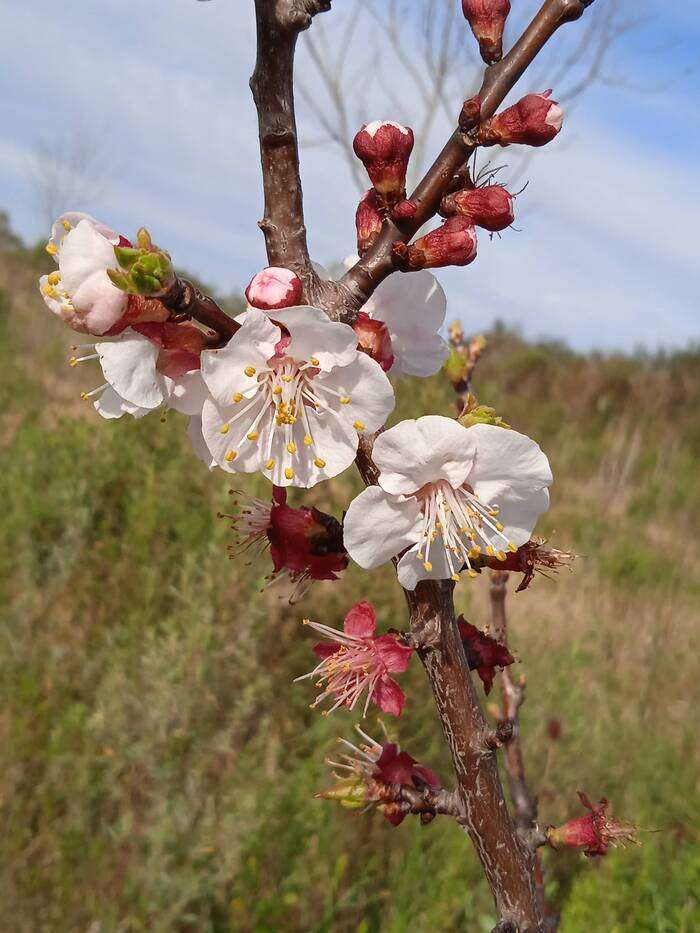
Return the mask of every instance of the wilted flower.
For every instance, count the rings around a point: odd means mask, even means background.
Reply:
[[[492,569],[523,573],[523,578],[517,588],[516,593],[528,588],[536,572],[547,575],[545,571],[550,570],[556,572],[560,567],[570,565],[577,556],[573,553],[546,547],[546,539],[535,537],[519,547],[516,552],[508,553],[505,561],[500,561],[488,555],[482,555],[481,564]]]
[[[628,842],[636,843],[635,835],[636,827],[622,822],[607,814],[608,800],[603,798],[596,804],[592,804],[584,792],[579,791],[578,795],[583,806],[591,812],[585,816],[573,819],[557,828],[550,828],[547,834],[547,844],[556,849],[567,847],[582,848],[587,857],[606,856],[610,846],[623,845]]]
[[[381,230],[384,217],[381,208],[381,204],[376,190],[372,187],[363,195],[356,212],[357,249],[361,257],[373,244]]]
[[[548,460],[534,441],[515,431],[481,423],[466,429],[453,420],[442,416],[427,416],[402,422],[380,435],[374,445],[373,459],[380,472],[377,486],[367,488],[350,504],[344,525],[344,543],[352,559],[365,568],[374,568],[407,550],[398,563],[398,579],[403,587],[412,591],[421,579],[459,579],[463,566],[471,577],[477,575],[471,564],[485,553],[502,561],[528,539],[539,515],[548,508],[552,476]]]
[[[249,305],[265,311],[277,310],[299,305],[301,301],[303,289],[302,282],[295,273],[290,270],[279,267],[267,267],[254,276],[245,291],[245,295]]]
[[[446,219],[441,226],[421,237],[408,247],[401,240],[394,243],[392,257],[397,267],[403,271],[411,271],[449,266],[464,266],[472,262],[477,255],[477,243],[475,227],[468,218],[457,215]]]
[[[237,543],[229,548],[235,558],[252,549],[259,551],[269,549],[273,564],[272,580],[286,574],[292,583],[297,584],[294,597],[301,595],[310,580],[333,580],[348,566],[348,557],[342,542],[342,526],[334,517],[312,507],[294,508],[288,505],[285,488],[273,487],[273,496],[271,502],[240,493],[242,509],[237,514],[221,516],[231,519],[233,528],[238,537]]]
[[[500,60],[502,56],[502,39],[505,22],[511,7],[510,0],[462,0],[462,6],[464,14],[478,42],[482,59],[488,64],[492,64]]]
[[[202,434],[217,465],[229,472],[263,471],[275,485],[309,487],[344,470],[351,464],[357,451],[359,434],[380,428],[395,405],[392,387],[378,364],[357,349],[357,337],[350,326],[332,322],[317,308],[300,306],[274,312],[275,324],[259,309],[248,308],[241,328],[223,349],[206,351],[202,357],[202,375],[212,397],[205,402],[202,413]]]
[[[405,195],[406,173],[415,138],[411,129],[392,121],[375,121],[363,126],[355,137],[353,144],[354,152],[363,163],[368,173],[374,187],[381,197],[385,205],[390,205],[402,199]]]
[[[505,188],[499,185],[487,185],[487,186],[461,190],[445,197],[441,204],[441,212],[448,216],[458,214],[465,217],[473,224],[493,232],[503,231],[514,222],[514,198]]]
[[[469,623],[460,615],[457,620],[459,635],[461,639],[467,659],[469,668],[476,671],[484,686],[484,690],[487,695],[490,693],[497,668],[501,669],[512,664],[515,660],[509,651],[507,647]]]
[[[338,770],[333,775],[339,779],[339,783],[325,791],[316,795],[317,798],[335,800],[348,809],[358,809],[376,805],[384,814],[385,818],[395,826],[402,822],[410,808],[397,801],[402,787],[418,790],[424,789],[439,790],[442,784],[432,771],[421,765],[396,743],[388,742],[381,744],[356,727],[365,742],[358,747],[343,739],[338,740],[351,752],[342,754],[339,762],[328,760],[329,764]]]
[[[326,685],[312,706],[317,706],[329,697],[334,701],[329,713],[342,706],[353,709],[362,695],[366,693],[363,716],[373,701],[384,712],[396,716],[401,714],[405,697],[397,682],[388,675],[406,671],[413,649],[402,643],[400,635],[391,633],[376,637],[376,616],[370,603],[363,601],[354,605],[346,615],[342,632],[322,624],[305,620],[306,624],[323,635],[330,643],[318,643],[313,650],[321,660],[313,671],[296,679],[318,678],[318,686]]]
[[[563,112],[556,102],[550,99],[552,90],[543,93],[527,95],[514,105],[479,126],[477,139],[480,146],[521,144],[539,147],[551,141],[560,131],[563,123]]]
[[[99,360],[106,382],[94,389],[82,394],[83,399],[94,399],[94,407],[103,418],[110,419],[118,418],[127,413],[137,418],[162,407],[173,409],[192,416],[199,416],[208,393],[200,374],[200,357],[206,338],[202,332],[189,323],[150,323],[130,327],[115,340],[75,346],[83,355],[71,357],[70,364],[74,365],[95,359]]]

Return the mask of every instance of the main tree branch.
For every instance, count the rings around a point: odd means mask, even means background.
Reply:
[[[561,25],[579,19],[593,0],[546,0],[523,34],[510,51],[500,62],[486,68],[482,85],[477,95],[480,105],[479,115],[472,120],[471,125],[456,129],[428,171],[411,196],[417,207],[415,216],[398,226],[389,219],[385,221],[382,231],[372,248],[341,280],[348,317],[368,299],[376,288],[394,269],[391,254],[393,245],[397,240],[408,243],[422,225],[437,213],[441,200],[448,191],[454,177],[477,147],[470,139],[468,130],[492,116],[527,68]]]

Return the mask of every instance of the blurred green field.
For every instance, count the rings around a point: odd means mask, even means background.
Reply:
[[[294,608],[275,586],[259,594],[268,565],[264,558],[249,567],[227,560],[228,526],[215,515],[228,504],[229,478],[205,470],[190,454],[180,415],[106,424],[78,396],[98,383],[96,368],[66,366],[71,335],[42,309],[35,278],[48,260],[0,231],[0,547],[2,622],[0,629],[0,929],[19,933],[177,931],[368,931],[427,933],[490,930],[494,920],[490,897],[469,844],[457,827],[439,819],[425,828],[409,818],[396,830],[378,816],[357,816],[312,798],[326,780],[324,760],[339,734],[350,737],[354,717],[342,711],[326,719],[309,710],[311,687],[291,681],[312,666],[311,637],[299,625],[303,615],[337,625],[351,602],[363,597],[375,603],[382,626],[404,626],[403,600],[388,568],[366,575],[353,568],[336,585],[318,585]],[[540,530],[582,555],[575,568],[509,599],[513,642],[529,684],[522,725],[530,778],[540,795],[542,820],[555,822],[577,813],[576,789],[611,798],[616,813],[656,833],[642,833],[643,845],[593,863],[576,854],[545,855],[549,895],[563,909],[563,933],[700,930],[700,873],[697,716],[700,668],[696,629],[700,604],[700,350],[653,358],[583,357],[557,345],[532,345],[499,330],[478,370],[478,395],[547,450],[555,473],[552,508]],[[449,767],[423,671],[415,660],[402,681],[409,699],[402,719],[387,724],[406,748],[449,781]],[[450,389],[439,379],[401,383],[396,418],[450,410]],[[338,515],[359,484],[352,472],[313,490],[306,499]],[[459,590],[459,607],[480,627],[488,622],[486,577]],[[559,741],[547,738],[551,717],[563,724]],[[256,480],[242,479],[239,488],[263,490]]]

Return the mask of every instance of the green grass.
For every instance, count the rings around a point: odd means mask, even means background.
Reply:
[[[180,416],[106,424],[78,400],[80,390],[94,384],[97,373],[65,368],[63,347],[72,339],[41,307],[34,290],[42,255],[10,244],[0,254],[0,502],[0,594],[3,606],[0,634],[0,929],[36,931],[250,931],[487,931],[494,922],[491,900],[470,845],[455,825],[439,819],[426,828],[409,819],[396,830],[378,816],[352,814],[312,798],[326,780],[324,761],[339,734],[350,735],[353,717],[341,711],[328,720],[309,710],[310,686],[291,682],[311,665],[310,639],[298,623],[306,615],[337,625],[352,600],[372,599],[383,627],[404,625],[403,599],[388,568],[367,575],[352,567],[339,584],[316,586],[298,607],[290,607],[274,587],[259,593],[268,565],[263,557],[250,567],[227,560],[228,525],[214,516],[228,505],[228,478],[205,470],[191,457]],[[529,680],[523,727],[528,770],[547,822],[578,815],[576,789],[611,798],[616,813],[642,826],[642,845],[593,863],[575,854],[545,854],[549,892],[563,913],[562,931],[691,931],[700,927],[696,713],[700,672],[694,627],[700,603],[698,583],[700,354],[694,351],[659,359],[582,357],[556,345],[529,346],[503,329],[494,333],[478,374],[478,395],[550,453],[556,478],[552,508],[542,525],[557,545],[584,554],[575,569],[509,600],[514,646]],[[390,727],[409,750],[449,780],[449,765],[423,673],[415,661],[402,681],[409,695],[405,715]],[[396,418],[450,410],[450,390],[437,378],[399,386]],[[339,515],[360,483],[351,472],[312,491],[307,500]],[[460,590],[459,605],[481,627],[488,623],[486,580]],[[552,717],[562,722],[561,739],[551,742],[545,726]],[[241,479],[242,488],[263,490],[259,480]]]

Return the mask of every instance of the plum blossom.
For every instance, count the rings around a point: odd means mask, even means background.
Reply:
[[[126,413],[139,418],[159,408],[173,409],[191,416],[199,416],[208,393],[200,374],[200,356],[206,336],[191,324],[147,323],[128,328],[115,340],[79,345],[73,348],[82,354],[69,360],[72,366],[92,360],[99,360],[105,382],[94,389],[81,393],[84,400],[92,400],[96,410],[104,419],[116,419]]]
[[[636,842],[635,837],[636,827],[622,822],[607,814],[608,800],[603,798],[596,804],[592,804],[587,795],[579,790],[578,795],[583,806],[590,812],[586,815],[572,820],[557,828],[550,828],[547,834],[547,844],[556,849],[567,847],[582,848],[586,857],[606,856],[610,846],[623,845],[628,842]]]
[[[348,750],[339,755],[340,761],[326,760],[336,770],[332,773],[340,782],[315,796],[320,799],[335,800],[348,809],[360,809],[376,806],[393,826],[398,826],[410,810],[410,806],[402,800],[402,788],[421,791],[426,789],[436,791],[441,789],[441,782],[434,772],[419,763],[396,743],[388,741],[380,744],[356,726],[357,731],[364,741],[359,747],[344,739],[338,741]]]
[[[392,376],[430,376],[438,372],[449,354],[449,347],[439,333],[445,322],[447,305],[445,293],[436,278],[429,271],[418,271],[409,276],[393,275],[383,281],[362,308],[360,313],[368,316],[375,325],[384,323],[390,342],[388,349],[384,337],[378,362],[386,361],[390,353],[394,361],[388,366]],[[369,329],[362,318],[356,329],[362,346],[362,334]],[[348,269],[358,261],[358,256],[346,258],[345,265]],[[370,346],[370,354],[377,359]]]
[[[125,294],[111,282],[107,270],[116,264],[115,247],[129,246],[129,241],[87,214],[75,212],[62,214],[54,224],[46,249],[58,264],[58,270],[40,278],[41,294],[50,310],[76,331],[97,336],[117,334],[131,324],[141,321],[166,321],[169,315],[168,310],[159,302]]]
[[[398,580],[405,589],[413,590],[421,579],[451,579],[457,582],[464,567],[471,578],[478,573],[471,564],[484,553],[503,561],[522,544],[527,542],[539,515],[548,508],[552,475],[547,458],[534,441],[517,432],[482,423],[466,429],[454,420],[440,416],[427,416],[402,422],[381,435],[374,444],[373,459],[380,472],[377,486],[366,488],[350,505],[344,523],[344,541],[349,554],[364,569],[377,567],[405,551],[398,564]]]
[[[202,413],[202,433],[216,465],[229,472],[262,472],[277,486],[295,485],[308,488],[343,471],[353,462],[362,432],[378,430],[394,407],[393,389],[378,364],[357,350],[357,337],[350,326],[333,322],[319,309],[301,306],[276,311],[274,324],[262,311],[251,307],[245,314],[243,325],[223,349],[202,353],[202,377],[212,396],[204,402]]]
[[[287,494],[285,488],[273,487],[272,501],[268,501],[239,492],[240,500],[234,500],[234,504],[243,506],[236,514],[220,516],[231,519],[237,538],[236,544],[229,547],[232,558],[252,550],[260,552],[269,549],[273,565],[270,582],[286,575],[296,586],[291,602],[300,597],[312,580],[335,580],[348,564],[348,557],[342,541],[342,526],[334,517],[312,507],[293,508],[287,504]]]
[[[322,634],[330,643],[318,643],[313,649],[321,661],[311,672],[296,679],[318,678],[318,687],[325,683],[325,687],[311,706],[315,707],[328,698],[333,699],[333,705],[324,715],[342,706],[352,709],[366,691],[363,715],[367,712],[370,702],[374,702],[383,712],[396,716],[400,716],[404,703],[404,693],[390,674],[404,672],[407,668],[413,649],[402,643],[398,634],[391,633],[375,637],[376,618],[372,605],[363,600],[351,608],[345,618],[343,632],[319,623],[303,620],[305,624]]]

